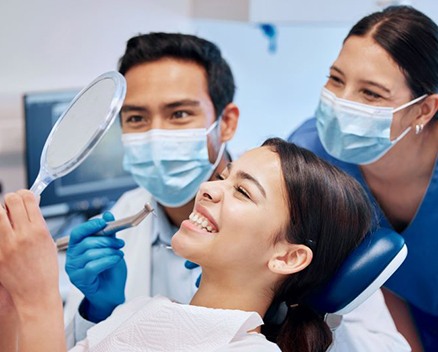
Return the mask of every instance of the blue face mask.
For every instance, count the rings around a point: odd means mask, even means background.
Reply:
[[[428,95],[424,95],[409,102],[395,109],[391,107],[380,107],[363,104],[338,98],[331,92],[324,87],[321,94],[320,102],[316,112],[317,126],[318,135],[325,150],[332,156],[342,161],[355,164],[369,164],[379,159],[385,154],[400,140],[408,133],[411,127],[408,127],[399,137],[394,140],[390,141],[390,129],[394,113],[403,109],[425,98]]]
[[[224,142],[220,145],[217,159],[214,164],[210,163],[208,155],[207,137],[218,124],[217,120],[210,128],[173,130],[155,129],[141,133],[130,133],[121,135],[125,151],[123,165],[125,170],[131,173],[137,184],[150,192],[161,205],[172,207],[181,206],[189,202],[196,194],[201,183],[209,179],[222,157],[225,147]],[[211,143],[219,145],[219,137],[216,132],[215,138],[211,138]]]

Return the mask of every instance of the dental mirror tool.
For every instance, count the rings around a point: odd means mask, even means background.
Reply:
[[[54,125],[45,143],[41,156],[39,173],[30,190],[36,195],[40,195],[47,186],[54,180],[67,174],[80,165],[95,147],[111,126],[121,108],[126,92],[126,82],[123,76],[114,70],[101,75],[80,91]]]
[[[110,222],[109,221],[107,225],[104,229],[94,235],[105,235],[120,231],[129,228],[136,226],[139,224],[151,213],[155,214],[153,207],[147,202],[142,209],[137,213],[131,216],[125,218]],[[68,248],[68,245],[70,236],[66,236],[56,240],[56,243],[58,251],[64,250]]]

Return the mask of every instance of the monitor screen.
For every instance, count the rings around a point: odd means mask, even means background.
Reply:
[[[78,212],[86,213],[89,217],[108,208],[126,191],[136,186],[130,174],[124,171],[122,165],[123,151],[119,118],[84,162],[69,174],[55,180],[42,192],[40,205],[44,216],[49,217]],[[25,162],[28,188],[31,187],[38,174],[40,167],[40,158],[43,147],[52,127],[73,99],[79,90],[67,90],[63,91],[27,93],[24,97],[25,139]]]

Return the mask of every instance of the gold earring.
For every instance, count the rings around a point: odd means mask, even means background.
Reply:
[[[424,125],[422,124],[417,124],[415,127],[415,131],[416,135],[420,134],[422,131],[424,127]]]

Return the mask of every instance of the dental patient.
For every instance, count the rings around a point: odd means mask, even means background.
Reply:
[[[306,150],[279,139],[268,139],[262,146],[249,151],[228,166],[214,181],[203,183],[197,194],[193,212],[172,238],[172,248],[177,254],[202,266],[202,278],[199,289],[188,306],[161,297],[139,297],[116,308],[109,318],[88,330],[86,339],[77,344],[71,351],[269,351],[325,351],[332,343],[332,334],[321,316],[306,306],[306,300],[313,290],[329,280],[350,252],[359,244],[370,229],[371,209],[365,193],[356,181]],[[0,346],[9,346],[11,351],[66,351],[61,298],[58,288],[57,251],[32,193],[27,190],[5,195],[5,208],[0,206],[0,324]],[[279,325],[263,325],[263,319],[269,307],[284,302],[288,308],[285,320]],[[99,230],[104,224],[103,218],[89,221],[90,228]]]

